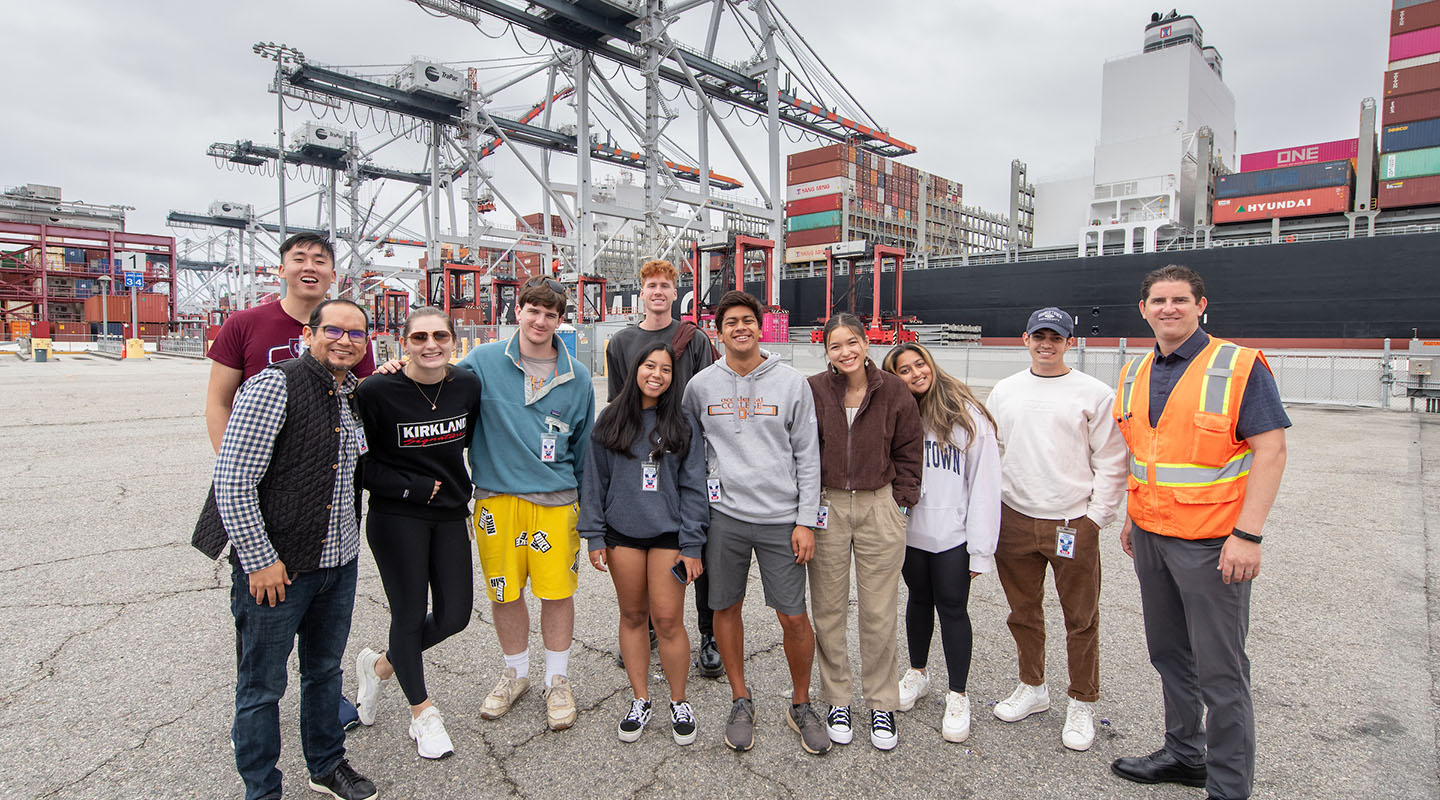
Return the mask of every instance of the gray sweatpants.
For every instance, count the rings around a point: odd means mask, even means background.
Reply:
[[[1154,534],[1135,528],[1132,539],[1150,661],[1161,677],[1166,725],[1165,749],[1183,763],[1207,766],[1207,792],[1224,800],[1241,800],[1250,796],[1254,770],[1255,733],[1250,684],[1250,665],[1244,647],[1248,631],[1251,582],[1223,583],[1217,565],[1224,539],[1186,540]]]

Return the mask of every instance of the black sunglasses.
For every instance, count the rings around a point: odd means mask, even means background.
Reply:
[[[554,292],[563,296],[566,292],[565,286],[555,279],[542,276],[534,276],[526,281],[524,288],[544,286]]]

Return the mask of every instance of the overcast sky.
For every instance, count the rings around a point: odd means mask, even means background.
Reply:
[[[310,60],[335,65],[397,64],[417,55],[452,63],[521,55],[544,44],[535,36],[501,36],[504,27],[493,20],[484,33],[453,18],[436,19],[408,0],[255,0],[242,4],[158,0],[126,4],[93,0],[6,1],[3,79],[0,83],[0,183],[7,187],[31,182],[63,186],[65,199],[130,205],[129,230],[165,234],[169,210],[203,211],[217,198],[275,206],[275,180],[218,169],[203,153],[211,141],[274,140],[276,99],[265,91],[274,67],[250,52],[254,41],[284,41],[303,50]],[[1148,15],[1159,6],[1113,0],[876,2],[863,0],[780,0],[781,9],[880,125],[919,148],[905,163],[963,182],[966,203],[1002,212],[1008,207],[1009,161],[1018,158],[1029,163],[1032,182],[1071,177],[1088,171],[1098,131],[1101,69],[1107,59],[1139,52]],[[1178,9],[1196,17],[1224,59],[1224,80],[1236,96],[1240,153],[1355,136],[1360,99],[1380,96],[1391,4],[1385,0],[1214,0]],[[513,158],[502,151],[488,165],[511,200],[538,211],[538,191]],[[544,93],[533,81],[496,97],[495,110],[515,114]],[[421,169],[419,149],[402,143],[375,154],[376,163],[411,170]],[[744,179],[743,169],[715,134],[711,151],[716,171]],[[748,52],[739,30],[727,27],[718,53],[738,61]],[[695,123],[685,115],[668,132],[693,153]],[[741,133],[749,159],[762,171],[763,140],[748,128]],[[691,12],[674,33],[686,42],[701,45],[700,20]],[[557,174],[572,180],[573,159],[558,159]],[[309,117],[305,110],[287,114],[287,132]],[[492,85],[504,72],[493,70],[481,74]],[[490,217],[498,223],[514,222],[503,211]],[[785,142],[786,152],[816,146]],[[613,124],[621,143],[637,145]]]

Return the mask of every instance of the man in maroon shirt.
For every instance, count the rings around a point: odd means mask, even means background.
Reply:
[[[205,412],[207,428],[213,447],[218,451],[237,391],[243,382],[271,364],[297,357],[301,351],[301,331],[314,308],[325,299],[336,277],[333,248],[327,239],[316,234],[300,233],[290,237],[282,244],[279,274],[286,284],[286,292],[281,300],[237,312],[227,319],[208,353],[212,366],[208,385]],[[353,371],[361,380],[374,371],[373,357],[367,341],[365,356]]]

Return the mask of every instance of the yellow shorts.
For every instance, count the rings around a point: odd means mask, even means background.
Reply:
[[[495,495],[476,504],[475,527],[477,548],[486,582],[486,594],[493,602],[504,603],[520,598],[528,577],[532,594],[539,598],[552,600],[569,598],[575,593],[578,582],[580,543],[577,528],[579,507],[575,504],[551,507],[538,505],[511,495]]]

